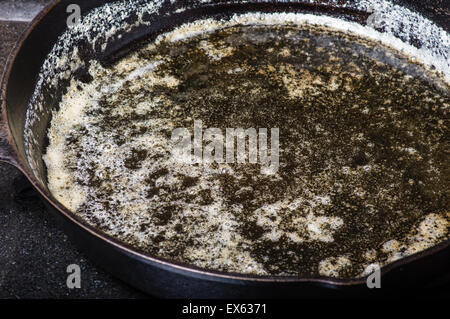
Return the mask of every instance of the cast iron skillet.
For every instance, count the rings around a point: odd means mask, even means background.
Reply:
[[[220,297],[289,297],[343,295],[349,294],[358,295],[373,293],[367,287],[365,278],[350,280],[327,278],[252,276],[211,271],[150,256],[116,240],[86,224],[57,201],[38,177],[46,173],[41,158],[46,146],[46,134],[49,118],[43,120],[44,125],[38,125],[33,133],[40,138],[40,148],[34,158],[42,166],[33,172],[27,160],[24,139],[24,124],[29,101],[35,87],[37,76],[44,61],[57,39],[67,28],[67,7],[73,0],[57,0],[50,4],[30,25],[15,48],[8,61],[1,88],[0,149],[0,160],[13,165],[22,171],[41,195],[48,209],[55,214],[71,237],[90,258],[119,278],[140,289],[154,295],[168,297],[197,297],[201,298]],[[121,39],[107,45],[105,50],[96,52],[83,52],[85,58],[96,58],[106,65],[127,52],[134,49],[142,39],[152,40],[158,34],[169,30],[187,21],[191,21],[201,17],[224,16],[237,12],[263,11],[267,12],[296,11],[337,16],[364,24],[370,13],[341,7],[333,1],[325,1],[321,4],[312,5],[307,1],[249,1],[245,3],[234,1],[218,1],[214,4],[192,4],[197,1],[165,1],[160,14],[152,17],[152,26],[137,27],[123,34]],[[450,239],[432,248],[388,265],[382,269],[382,288],[377,292],[391,292],[401,288],[421,287],[439,275],[448,272],[450,268]],[[421,13],[448,30],[448,19],[444,8],[429,6],[425,2],[405,1],[401,3]],[[83,14],[111,0],[78,1]],[[61,92],[56,92],[46,101],[46,107],[53,107],[61,96]],[[188,3],[192,9],[182,12],[175,13],[176,9]]]

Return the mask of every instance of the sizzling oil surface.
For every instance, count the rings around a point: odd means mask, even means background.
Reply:
[[[384,264],[425,249],[449,237],[449,191],[450,187],[448,112],[450,102],[448,86],[437,77],[397,52],[373,42],[318,27],[270,26],[236,27],[173,42],[163,40],[140,50],[106,70],[93,62],[90,83],[73,82],[53,119],[49,133],[50,143],[45,159],[48,168],[50,189],[64,204],[88,222],[121,240],[156,255],[211,269],[255,274],[322,275],[341,277],[358,277],[372,264]],[[193,128],[193,120],[202,120],[205,127],[225,128],[280,128],[280,169],[276,175],[262,175],[258,164],[224,164],[194,165],[180,164],[171,157],[171,132],[178,127]]]

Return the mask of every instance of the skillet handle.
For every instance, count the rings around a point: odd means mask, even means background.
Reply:
[[[5,162],[14,166],[19,167],[18,162],[17,154],[14,147],[13,140],[6,118],[6,114],[4,109],[4,105],[0,104],[0,161]]]

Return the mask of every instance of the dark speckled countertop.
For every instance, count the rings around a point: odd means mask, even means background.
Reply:
[[[67,238],[57,225],[52,217],[47,213],[39,199],[18,170],[6,164],[0,163],[0,298],[141,298],[146,296],[111,276],[91,263]],[[15,12],[22,5],[22,1],[2,1],[0,3],[0,72],[3,72],[5,61],[12,47],[26,26],[27,14],[6,15],[5,2],[14,2]],[[81,289],[69,290],[66,285],[67,276],[66,267],[72,264],[78,264],[81,268]],[[6,21],[15,18],[23,21]],[[46,1],[36,1],[41,3]]]

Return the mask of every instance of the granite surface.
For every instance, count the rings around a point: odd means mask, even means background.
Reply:
[[[0,298],[143,298],[145,295],[114,278],[101,269],[92,264],[67,238],[47,211],[24,177],[13,167],[7,164],[0,163]],[[21,22],[10,22],[0,21],[0,72],[3,72],[5,61],[13,45],[28,23]],[[81,289],[69,290],[66,284],[67,277],[66,268],[72,264],[78,264],[81,268]]]
[[[36,14],[42,10],[42,8],[50,2],[49,0],[0,0],[0,20],[25,21],[30,21]]]

